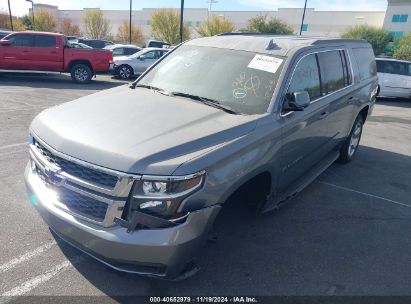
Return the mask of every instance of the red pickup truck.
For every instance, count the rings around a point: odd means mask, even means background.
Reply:
[[[96,72],[105,72],[109,70],[109,65],[112,60],[112,54],[109,50],[86,49],[71,48],[64,35],[55,33],[26,31],[13,33],[0,40],[0,69],[13,70],[29,70],[40,71],[67,72],[71,73],[72,80],[79,83],[88,83]]]

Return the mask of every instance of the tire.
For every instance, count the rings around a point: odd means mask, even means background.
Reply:
[[[376,97],[379,97],[380,90],[380,86],[378,84],[377,90]]]
[[[72,80],[77,83],[85,84],[90,82],[92,78],[93,74],[92,70],[91,69],[87,64],[74,64],[70,71]]]
[[[127,65],[120,65],[118,68],[117,72],[119,77],[122,79],[127,79],[131,78],[134,74],[134,71],[131,66]]]
[[[358,116],[355,121],[350,133],[340,151],[340,156],[338,160],[338,162],[343,163],[347,163],[353,160],[354,157],[358,149],[358,148],[362,133],[364,121],[361,115],[358,115]]]

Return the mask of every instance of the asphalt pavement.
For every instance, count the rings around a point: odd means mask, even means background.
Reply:
[[[29,122],[42,110],[101,90],[126,84],[101,74],[89,85],[72,84],[69,75],[27,75],[0,73],[0,295],[5,296],[30,295],[108,295],[113,301],[124,295],[176,296],[187,295],[319,295],[411,295],[411,112],[411,100],[379,99],[373,114],[366,122],[360,148],[354,161],[347,165],[334,164],[280,211],[260,218],[255,218],[249,215],[246,209],[233,203],[222,209],[215,226],[216,242],[207,244],[198,260],[201,270],[197,275],[181,282],[171,282],[145,278],[112,270],[56,239],[27,199],[23,178],[24,168],[28,160],[27,143]]]

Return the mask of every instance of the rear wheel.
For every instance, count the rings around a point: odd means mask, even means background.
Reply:
[[[364,120],[360,114],[355,121],[349,136],[348,137],[345,142],[340,151],[340,156],[338,160],[341,163],[347,163],[351,161],[354,157],[356,152],[357,152],[362,132]]]
[[[121,79],[129,79],[132,75],[133,77],[134,72],[132,68],[128,65],[121,65],[118,69],[118,74]]]
[[[88,83],[90,82],[93,75],[92,71],[88,65],[84,64],[74,64],[70,71],[71,73],[71,77],[75,83]]]

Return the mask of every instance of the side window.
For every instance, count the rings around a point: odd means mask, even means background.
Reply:
[[[379,60],[377,61],[376,62],[377,68],[377,72],[381,73],[385,73],[385,67],[384,69],[385,61]]]
[[[124,55],[131,55],[137,52],[139,50],[132,48],[126,48],[124,53],[126,54]]]
[[[8,39],[11,43],[10,45],[12,46],[19,47],[32,47],[34,43],[33,42],[33,35],[23,34],[16,34],[18,35],[9,36]]]
[[[353,53],[359,69],[359,75],[361,80],[367,79],[372,77],[376,75],[377,71],[377,68],[375,60],[375,56],[373,52],[372,48],[353,48]]]
[[[309,94],[312,101],[320,97],[321,97],[320,80],[317,59],[315,54],[310,54],[299,61],[295,69],[290,83],[289,88],[287,93],[291,94],[295,92],[307,91]]]
[[[352,84],[352,80],[351,65],[349,58],[346,51],[344,50],[339,50],[342,62],[344,73],[345,86],[348,86]]]
[[[120,48],[122,47],[118,48],[117,48],[113,50],[113,56],[125,55],[124,54],[124,48]]]
[[[386,61],[385,64],[385,73],[392,74],[404,75],[408,75],[408,66],[406,63],[393,61]]]
[[[40,35],[36,35],[34,38],[34,46],[37,47],[55,47],[56,45],[56,39],[54,36]]]
[[[142,55],[141,56],[142,58],[147,59],[154,59],[158,58],[156,56],[156,51],[150,51],[146,53],[145,53]]]
[[[330,51],[322,52],[318,53],[318,58],[321,71],[322,88],[322,92],[326,94],[332,93],[345,87],[346,85],[346,69],[344,72],[343,62],[341,56],[340,51],[336,50],[334,51]]]

